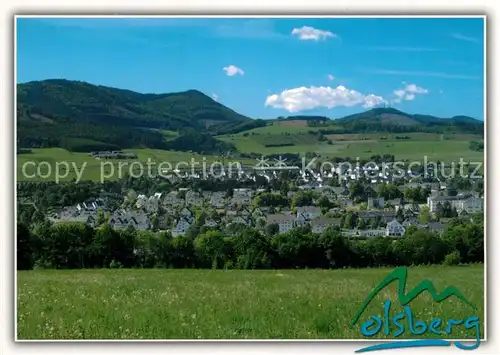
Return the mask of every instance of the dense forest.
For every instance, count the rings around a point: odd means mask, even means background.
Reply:
[[[137,232],[133,228],[117,231],[112,229],[103,218],[97,218],[100,225],[95,229],[82,223],[70,222],[51,225],[47,222],[39,223],[30,228],[23,224],[17,224],[17,269],[48,268],[112,268],[116,267],[139,268],[167,267],[172,268],[223,268],[254,269],[371,267],[434,264],[450,264],[484,262],[484,229],[482,216],[477,216],[473,222],[464,222],[457,218],[451,221],[442,236],[409,226],[404,237],[395,239],[386,237],[364,238],[349,238],[342,236],[339,229],[332,227],[321,234],[313,234],[308,226],[295,229],[285,234],[276,234],[276,230],[271,228],[261,231],[242,225],[232,226],[222,231],[201,227],[203,218],[199,218],[186,235],[174,238],[167,232]]]
[[[234,133],[266,125],[263,120],[252,120],[233,111],[200,92],[195,90],[166,94],[143,94],[80,82],[64,80],[48,80],[17,85],[17,117],[18,147],[26,148],[49,147],[60,147],[76,151],[88,151],[96,148],[138,148],[143,147],[161,149],[171,148],[161,130],[181,131],[188,128],[209,134]],[[213,138],[204,137],[204,152],[215,152],[229,148]],[[182,145],[184,150],[199,151],[195,143],[199,141],[199,137],[180,138],[174,145]],[[184,147],[187,142],[193,142],[192,146]]]
[[[165,144],[166,149],[181,151],[191,151],[199,153],[218,153],[220,154],[236,150],[232,144],[215,139],[213,136],[205,133],[200,133],[193,131],[189,131]]]

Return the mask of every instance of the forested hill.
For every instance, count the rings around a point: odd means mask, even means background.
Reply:
[[[25,147],[39,147],[64,146],[69,138],[77,138],[116,145],[123,148],[140,146],[164,148],[164,135],[156,130],[168,130],[179,131],[190,129],[206,133],[231,133],[255,127],[262,123],[244,116],[228,108],[197,90],[163,94],[143,94],[132,91],[94,85],[83,82],[55,79],[17,84],[17,105],[18,145]]]
[[[411,114],[390,107],[376,108],[339,118],[307,115],[280,117],[275,120],[268,120],[271,122],[280,124],[292,121],[300,126],[299,122],[310,127],[322,127],[323,133],[380,133],[387,132],[400,133],[421,132],[444,133],[450,132],[476,134],[483,134],[484,128],[484,122],[480,120],[467,116],[456,116],[449,118],[443,118],[431,115],[415,114]]]
[[[484,122],[468,116],[456,116],[449,118],[442,118],[430,115],[414,114],[409,114],[393,108],[374,108],[374,109],[340,118],[332,121],[337,125],[342,127],[347,130],[382,132],[386,131],[399,132],[417,132],[421,131],[436,132],[441,132],[452,131],[466,133],[482,134],[484,129]]]
[[[82,123],[94,123],[124,126],[158,128],[176,130],[187,127],[208,129],[227,124],[241,123],[250,119],[233,111],[204,94],[196,90],[190,90],[182,92],[162,94],[143,94],[131,91],[90,84],[83,82],[64,80],[44,80],[17,85],[17,99],[20,110],[20,120],[36,119],[44,116],[53,119],[63,118],[72,120]]]

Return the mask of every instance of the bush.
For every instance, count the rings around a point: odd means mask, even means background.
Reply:
[[[444,259],[443,263],[444,265],[453,266],[458,265],[460,261],[460,254],[458,251],[454,251],[454,252],[447,254]]]
[[[50,260],[45,259],[47,258],[42,258],[37,260],[36,260],[33,267],[34,270],[39,269],[55,269],[54,265],[53,264]]]
[[[115,260],[114,258],[110,263],[109,268],[113,269],[122,268],[123,266],[120,262]]]

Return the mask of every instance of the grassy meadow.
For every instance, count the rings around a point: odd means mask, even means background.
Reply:
[[[353,329],[348,326],[366,297],[393,269],[374,269],[246,271],[230,270],[109,269],[103,270],[39,270],[18,272],[17,336],[19,340],[30,339],[362,339],[359,326],[373,314],[383,316],[383,302],[390,298],[393,303],[391,314],[400,313],[402,309],[397,302],[397,288],[395,283],[382,290],[367,308]],[[484,271],[483,264],[459,267],[409,267],[406,293],[423,279],[431,280],[439,293],[447,286],[455,286],[479,309],[474,313],[470,308],[453,297],[436,304],[427,293],[420,294],[410,305],[415,317],[428,323],[435,317],[461,319],[477,314],[481,323],[481,338],[484,338]],[[456,339],[474,338],[474,330],[455,325],[452,335]],[[422,337],[437,337],[426,332]],[[385,338],[382,331],[374,337]]]
[[[98,160],[93,158],[87,153],[70,152],[62,148],[41,148],[39,149],[32,149],[32,153],[22,154],[17,154],[17,180],[22,181],[42,180],[54,181],[55,177],[56,164],[62,162],[67,162],[70,167],[69,175],[59,180],[62,181],[69,181],[77,177],[77,173],[74,168],[74,165],[79,172],[83,168],[82,180],[92,180],[99,181],[101,177],[101,168],[109,177],[105,180],[115,180],[120,177],[119,170],[119,164],[122,163],[122,173],[129,172],[132,168],[132,172],[138,174],[138,167],[131,166],[132,163],[137,161],[143,163],[145,174],[147,174],[147,165],[148,159],[157,164],[164,162],[169,162],[174,169],[177,162],[185,162],[190,163],[192,159],[200,163],[199,166],[206,160],[207,164],[217,161],[221,161],[219,157],[214,155],[202,155],[195,153],[173,151],[153,149],[124,149],[123,151],[137,154],[137,159],[121,160]],[[23,174],[23,165],[28,162],[34,162],[38,165],[41,162],[46,162],[50,164],[52,174],[45,178],[41,177],[33,178],[28,178],[36,173],[36,167],[31,164],[27,165]],[[45,163],[40,169],[41,175],[45,176],[49,171]],[[151,164],[151,170],[154,175],[159,168]],[[248,162],[253,165],[255,160],[241,159],[243,163]],[[66,171],[62,165],[60,165],[61,175],[65,175]],[[115,166],[111,169],[110,162]],[[161,167],[167,168],[168,164]]]
[[[244,153],[250,153],[255,152],[263,154],[296,153],[303,155],[308,152],[313,152],[326,158],[333,157],[347,157],[365,159],[375,155],[392,154],[397,159],[417,160],[422,161],[426,155],[430,159],[459,162],[461,157],[466,161],[484,161],[484,153],[470,150],[469,145],[470,140],[480,140],[479,136],[464,134],[451,134],[447,135],[423,133],[387,134],[382,133],[360,134],[331,134],[326,136],[332,143],[318,141],[317,135],[307,132],[313,127],[301,126],[290,126],[272,125],[233,135],[220,136],[219,139],[234,144],[238,150]],[[277,144],[294,144],[281,147],[265,147],[268,143]],[[396,138],[400,136],[406,136],[410,139],[403,140]],[[283,131],[278,130],[282,127]]]
[[[462,157],[465,161],[484,162],[484,153],[469,150],[470,140],[480,140],[479,136],[467,134],[451,134],[445,135],[429,133],[386,134],[382,133],[360,134],[332,134],[325,136],[329,141],[319,141],[317,135],[310,133],[321,128],[298,124],[303,121],[291,122],[276,123],[236,134],[217,136],[218,139],[231,143],[242,153],[254,153],[264,155],[292,153],[303,156],[307,153],[316,153],[321,159],[326,160],[336,157],[345,157],[367,159],[374,155],[392,154],[398,160],[404,159],[422,161],[426,155],[429,161],[459,162]],[[32,153],[17,155],[17,180],[55,180],[54,172],[58,161],[70,163],[70,173],[59,181],[69,181],[77,176],[73,162],[79,170],[86,164],[83,170],[82,180],[100,180],[102,168],[109,178],[105,179],[113,180],[119,177],[119,163],[123,164],[122,172],[129,172],[131,164],[136,161],[146,163],[149,159],[157,164],[167,161],[174,166],[179,162],[190,162],[192,158],[201,163],[205,161],[209,164],[216,161],[220,161],[220,157],[213,155],[202,155],[194,153],[151,149],[127,149],[123,151],[136,153],[139,158],[131,160],[97,160],[84,153],[73,153],[61,148],[46,148],[42,149],[32,149]],[[46,162],[50,165],[52,173],[46,177],[28,178],[36,172],[35,166],[28,164],[23,174],[23,165],[28,162]],[[236,159],[244,164],[255,165],[255,159]],[[175,132],[164,131],[167,140],[175,137]],[[41,167],[40,172],[44,176],[48,169],[46,165]],[[61,174],[65,175],[64,166],[60,165]],[[398,139],[402,136],[408,136],[406,140]],[[158,169],[152,166],[151,170],[155,173]],[[134,174],[140,170],[131,168]],[[113,174],[109,163],[113,163]]]

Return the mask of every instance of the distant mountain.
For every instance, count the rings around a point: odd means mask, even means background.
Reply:
[[[253,120],[230,109],[197,90],[190,90],[182,92],[159,94],[143,94],[127,90],[95,85],[83,82],[58,79],[35,81],[17,85],[17,105],[18,145],[25,147],[49,147],[53,146],[74,147],[72,138],[86,139],[86,146],[92,145],[92,141],[98,146],[103,143],[116,145],[122,148],[139,147],[165,148],[165,137],[160,130],[171,130],[181,132],[188,129],[211,134],[236,132],[262,125],[262,122]]]
[[[455,116],[451,118],[441,118],[431,115],[409,114],[393,108],[375,108],[365,112],[351,115],[335,120],[338,123],[357,122],[377,122],[383,124],[394,124],[406,126],[410,125],[422,125],[443,124],[447,125],[459,122],[465,122],[473,124],[482,125],[483,122],[467,116]]]
[[[382,131],[405,132],[419,131],[436,132],[454,131],[465,133],[482,134],[484,130],[484,122],[467,116],[456,116],[449,118],[442,118],[430,115],[413,114],[409,114],[393,108],[375,108],[364,112],[337,119],[333,121],[335,125],[341,126],[345,129],[356,131]]]
[[[21,109],[19,120],[36,119],[46,115],[52,118],[72,119],[80,123],[108,124],[122,126],[157,128],[175,130],[187,127],[208,130],[228,124],[242,123],[251,119],[233,111],[204,94],[196,90],[190,90],[176,93],[156,94],[143,94],[131,91],[102,86],[98,86],[83,82],[56,79],[52,80],[38,81],[17,85],[17,97],[18,105]]]

